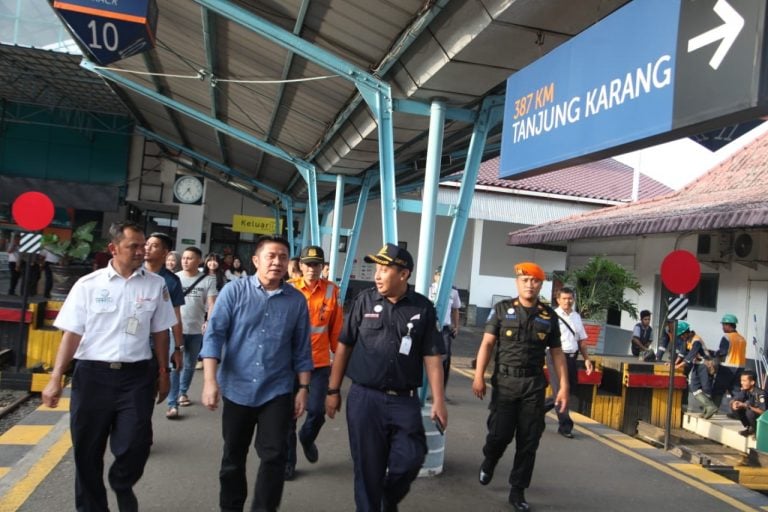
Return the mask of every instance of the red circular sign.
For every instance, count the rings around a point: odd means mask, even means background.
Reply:
[[[12,215],[16,223],[23,228],[29,231],[35,231],[40,230],[48,226],[54,217],[54,205],[50,198],[45,194],[37,191],[31,191],[19,195],[13,203],[12,208]]]
[[[666,288],[673,293],[680,294],[688,293],[697,287],[699,282],[701,273],[700,265],[697,259],[692,253],[682,250],[677,250],[668,254],[661,263],[661,279]]]

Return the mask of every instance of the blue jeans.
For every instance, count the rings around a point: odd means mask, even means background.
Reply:
[[[325,401],[327,394],[331,366],[314,369],[311,373],[310,389],[307,406],[307,413],[305,421],[298,434],[299,441],[304,445],[311,445],[316,439],[325,421]],[[295,467],[297,458],[296,449],[297,445],[296,440],[296,431],[297,423],[296,419],[292,419],[288,437],[288,463]]]
[[[172,368],[170,375],[170,388],[167,400],[168,406],[170,408],[178,407],[178,397],[181,395],[186,395],[191,384],[197,361],[202,346],[203,334],[184,334],[183,370],[180,372]],[[173,344],[171,344],[169,357],[173,357]]]

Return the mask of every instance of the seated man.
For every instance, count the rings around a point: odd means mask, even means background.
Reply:
[[[639,356],[641,360],[656,360],[655,355],[651,349],[652,341],[652,327],[650,326],[651,318],[651,312],[647,310],[643,310],[640,314],[640,321],[635,326],[633,330],[631,342],[631,352],[633,356]]]
[[[742,423],[746,428],[738,433],[744,436],[754,435],[755,433],[757,419],[766,409],[765,392],[756,386],[756,376],[754,372],[750,370],[745,370],[740,377],[741,389],[734,395],[734,399],[731,401],[730,408],[735,412]]]

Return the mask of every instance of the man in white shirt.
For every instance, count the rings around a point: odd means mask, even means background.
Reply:
[[[575,299],[573,289],[564,286],[557,293],[556,299],[558,306],[555,311],[559,317],[559,321],[561,344],[566,360],[570,391],[575,392],[578,380],[578,374],[577,359],[580,352],[585,362],[587,376],[593,372],[593,364],[589,357],[586,346],[583,342],[587,337],[580,315],[573,308]],[[557,410],[559,426],[558,433],[567,438],[573,438],[572,430],[574,425],[569,413],[567,406],[563,411]],[[552,389],[552,397],[557,396],[559,388],[559,380],[550,356],[548,352],[547,357],[547,367],[550,373],[550,385]],[[545,406],[548,411],[554,404],[553,399],[549,398]]]
[[[74,358],[76,363],[73,375],[70,405],[70,424],[76,473],[75,504],[76,510],[109,510],[103,478],[105,449],[108,441],[115,460],[108,471],[109,484],[116,494],[119,510],[123,512],[138,511],[138,502],[132,490],[143,473],[151,447],[153,401],[162,402],[168,393],[168,329],[177,322],[163,278],[142,268],[145,240],[143,232],[134,222],[124,222],[111,225],[109,250],[113,257],[107,266],[79,279],[68,295],[54,323],[63,333],[50,381],[42,393],[43,402],[47,407],[57,408],[62,390],[62,377]],[[155,362],[148,341],[151,333],[157,352]]]
[[[21,267],[18,265],[19,261],[19,235],[15,232],[11,234],[7,250],[8,258],[8,267],[10,274],[10,281],[8,295],[15,295],[17,286],[20,276]]]
[[[446,387],[450,373],[451,355],[451,346],[458,333],[460,324],[460,309],[462,306],[458,291],[455,287],[451,287],[449,298],[449,308],[447,309],[441,324],[441,331],[446,351],[443,357],[444,383],[444,387]],[[433,276],[433,282],[430,286],[428,293],[431,301],[436,304],[438,288],[441,276],[441,267],[437,267]]]
[[[45,279],[44,288],[44,296],[47,298],[51,298],[51,293],[53,286],[53,275],[51,267],[58,264],[60,260],[60,256],[44,248],[40,251],[39,256],[43,261],[43,267]]]
[[[176,274],[180,279],[186,303],[180,308],[183,334],[183,368],[180,372],[175,370],[171,371],[171,387],[168,400],[169,411],[191,405],[188,395],[200,351],[202,347],[203,335],[207,326],[207,316],[212,311],[218,292],[216,284],[216,278],[212,275],[207,275],[199,270],[202,260],[202,251],[198,248],[193,246],[185,249],[181,257],[182,270]]]

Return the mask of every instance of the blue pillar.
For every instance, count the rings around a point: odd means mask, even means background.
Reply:
[[[311,245],[309,241],[310,234],[310,217],[306,207],[303,218],[302,241],[302,248]]]
[[[281,234],[280,226],[281,216],[281,210],[279,206],[276,205],[272,207],[275,221],[275,234]]]
[[[418,253],[416,263],[416,270],[415,291],[427,296],[430,284],[434,236],[436,221],[437,198],[445,118],[445,102],[436,100],[431,103],[429,135],[422,202],[421,223],[420,227]]]
[[[289,243],[290,249],[290,256],[293,257],[296,253],[295,241],[293,225],[294,219],[293,200],[289,198],[285,200],[286,215],[287,231],[287,239]]]
[[[307,185],[307,189],[308,197],[306,210],[309,216],[309,233],[311,245],[320,245],[320,228],[318,216],[317,185],[316,168],[312,165],[296,165],[297,169],[304,179]]]
[[[374,174],[369,173],[364,176],[359,193],[357,206],[348,244],[344,268],[340,285],[340,301],[344,302],[346,295],[354,261],[357,255],[358,242],[363,222],[370,189]]]
[[[338,260],[338,251],[341,225],[342,221],[344,202],[344,176],[340,174],[336,176],[336,186],[334,206],[333,226],[329,254],[329,280],[335,282],[337,264]]]
[[[465,234],[473,194],[488,132],[494,126],[499,122],[503,108],[504,100],[503,96],[486,98],[484,101],[475,123],[470,143],[460,190],[456,214],[453,221],[445,254],[443,260],[441,280],[439,284],[436,305],[438,318],[442,320],[449,305],[448,300],[451,286],[453,282]]]
[[[378,127],[381,204],[383,242],[397,244],[398,240],[397,223],[397,209],[394,161],[393,124],[392,120],[393,106],[390,88],[379,88],[375,93],[368,89],[358,86],[359,90],[376,117]]]

